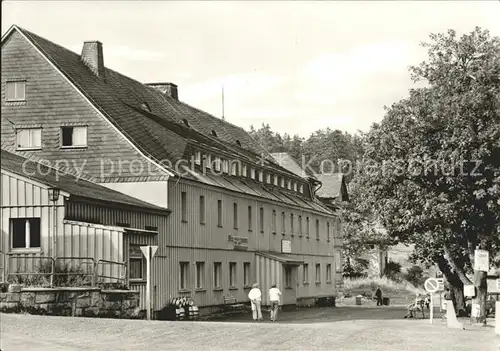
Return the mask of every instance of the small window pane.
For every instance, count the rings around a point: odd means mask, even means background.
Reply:
[[[73,145],[76,146],[86,146],[87,144],[87,127],[74,127],[73,130]]]
[[[41,128],[30,128],[28,129],[20,129],[16,131],[17,136],[17,140],[18,148],[41,148]]]

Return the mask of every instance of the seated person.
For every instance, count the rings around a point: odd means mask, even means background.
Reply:
[[[424,303],[424,301],[421,295],[419,294],[417,294],[415,301],[415,302],[409,305],[408,306],[408,313],[403,317],[406,318],[412,318],[414,317],[413,313],[422,310],[422,307]]]

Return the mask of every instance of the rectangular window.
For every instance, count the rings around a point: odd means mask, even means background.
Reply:
[[[276,215],[276,210],[273,210],[272,213],[272,233],[275,234],[276,232],[276,227],[277,225],[276,220],[277,222]]]
[[[238,162],[234,161],[231,164],[231,175],[236,176],[238,176]]]
[[[218,226],[221,227],[222,227],[222,200],[218,200],[217,205],[217,212],[218,218],[217,216]]]
[[[285,186],[285,178],[283,177],[281,179],[281,183],[280,185],[283,189]]]
[[[292,268],[288,266],[286,266],[285,269],[285,288],[292,288]]]
[[[261,182],[265,181],[264,180],[264,176],[263,171],[258,171],[258,180]]]
[[[320,283],[321,281],[321,273],[320,264],[316,264],[316,283]]]
[[[219,172],[221,171],[221,159],[219,157],[215,157],[214,162],[214,167],[213,165],[214,171]]]
[[[271,184],[271,175],[269,172],[266,176],[266,183]]]
[[[299,233],[298,231],[299,235],[302,235],[303,234],[302,229],[302,217],[300,214],[298,217],[298,221],[299,229],[298,227]]]
[[[233,227],[234,229],[238,229],[238,207],[237,203],[233,203]]]
[[[250,175],[251,179],[255,179],[255,170],[256,169],[252,168],[250,170]]]
[[[316,238],[319,239],[320,237],[320,230],[319,219],[316,219]]]
[[[210,154],[206,154],[205,153],[204,158],[205,167],[211,169],[212,167],[211,155]]]
[[[309,237],[310,235],[310,218],[308,217],[306,217],[306,236]]]
[[[326,227],[327,235],[327,240],[329,243],[330,239],[330,224],[329,222],[325,223],[327,224],[327,229]]]
[[[144,255],[143,255],[139,245],[130,245],[129,254],[129,279],[134,280],[146,280],[146,263]]]
[[[299,187],[299,192],[302,194],[304,191],[304,186],[301,184]]]
[[[293,184],[293,189],[296,193],[298,189],[297,187],[297,183],[295,181]]]
[[[292,184],[291,180],[288,180],[287,183],[287,189],[290,190],[291,190],[292,186],[291,184]]]
[[[234,262],[230,262],[229,265],[229,286],[231,287],[235,287],[237,282],[236,277],[236,263]]]
[[[250,264],[249,262],[245,262],[244,265],[244,286],[246,287],[250,286]]]
[[[205,224],[205,198],[204,196],[200,196],[199,206],[200,214],[200,224]]]
[[[308,283],[309,281],[308,272],[309,274],[309,269],[308,264],[304,264],[303,267],[303,283]]]
[[[180,271],[179,269],[180,275],[180,288],[181,290],[185,290],[188,289],[189,275],[189,262],[180,262],[180,267],[179,265]]]
[[[196,283],[195,287],[198,289],[204,288],[205,276],[205,263],[203,262],[196,262]]]
[[[260,207],[259,222],[259,228],[261,233],[265,232],[264,231],[264,208],[262,207]]]
[[[248,206],[248,230],[251,231],[252,231],[252,221],[253,223],[252,214],[252,206]]]
[[[26,82],[24,81],[12,81],[10,82],[6,82],[6,101],[25,101],[25,88]]]
[[[248,176],[247,173],[247,165],[243,165],[242,174],[242,176],[246,177]]]
[[[41,237],[40,228],[40,218],[19,218],[15,219],[11,219],[11,231],[12,249],[19,249],[40,248]]]
[[[61,141],[62,139],[61,147],[83,147],[87,146],[87,127],[83,126],[75,127],[69,126],[67,127],[61,127]]]
[[[222,161],[223,173],[229,174],[229,164],[228,160],[224,160]]]
[[[282,212],[282,219],[281,223],[282,227],[281,230],[282,228],[282,234],[285,234],[286,228],[286,217],[285,212]]]
[[[290,216],[290,229],[291,235],[294,235],[294,216],[293,212]]]
[[[278,186],[278,177],[276,174],[274,177],[274,185],[277,186]]]
[[[181,192],[181,218],[182,222],[187,222],[187,196],[186,192]]]
[[[17,144],[17,148],[21,150],[24,149],[41,149],[41,136],[42,128],[27,128],[25,129],[16,129]]]
[[[326,269],[326,280],[327,282],[331,282],[332,280],[331,264],[327,264]]]
[[[213,286],[215,288],[220,288],[222,284],[221,283],[221,282],[222,262],[214,262],[214,272],[213,279],[214,277]]]
[[[201,153],[200,151],[196,151],[194,157],[194,163],[197,165],[201,165]]]

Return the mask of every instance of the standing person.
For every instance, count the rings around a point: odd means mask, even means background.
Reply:
[[[262,320],[261,305],[261,296],[262,296],[260,288],[259,290],[259,285],[258,283],[254,283],[248,295],[249,300],[250,298],[251,304],[253,320],[255,321],[260,320]]]
[[[380,286],[377,286],[377,291],[376,289],[375,295],[377,303],[377,306],[382,306],[382,292]]]
[[[270,317],[271,321],[275,321],[277,318],[278,311],[281,293],[281,292],[276,286],[276,284],[272,284],[272,286],[269,291],[270,305]]]

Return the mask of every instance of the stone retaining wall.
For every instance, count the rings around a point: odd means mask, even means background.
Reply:
[[[104,317],[111,318],[139,318],[139,292],[127,290],[103,290],[96,288],[24,288],[19,285],[10,285],[7,292],[0,293],[0,312],[13,313],[19,313],[23,312],[33,314],[68,316]]]

